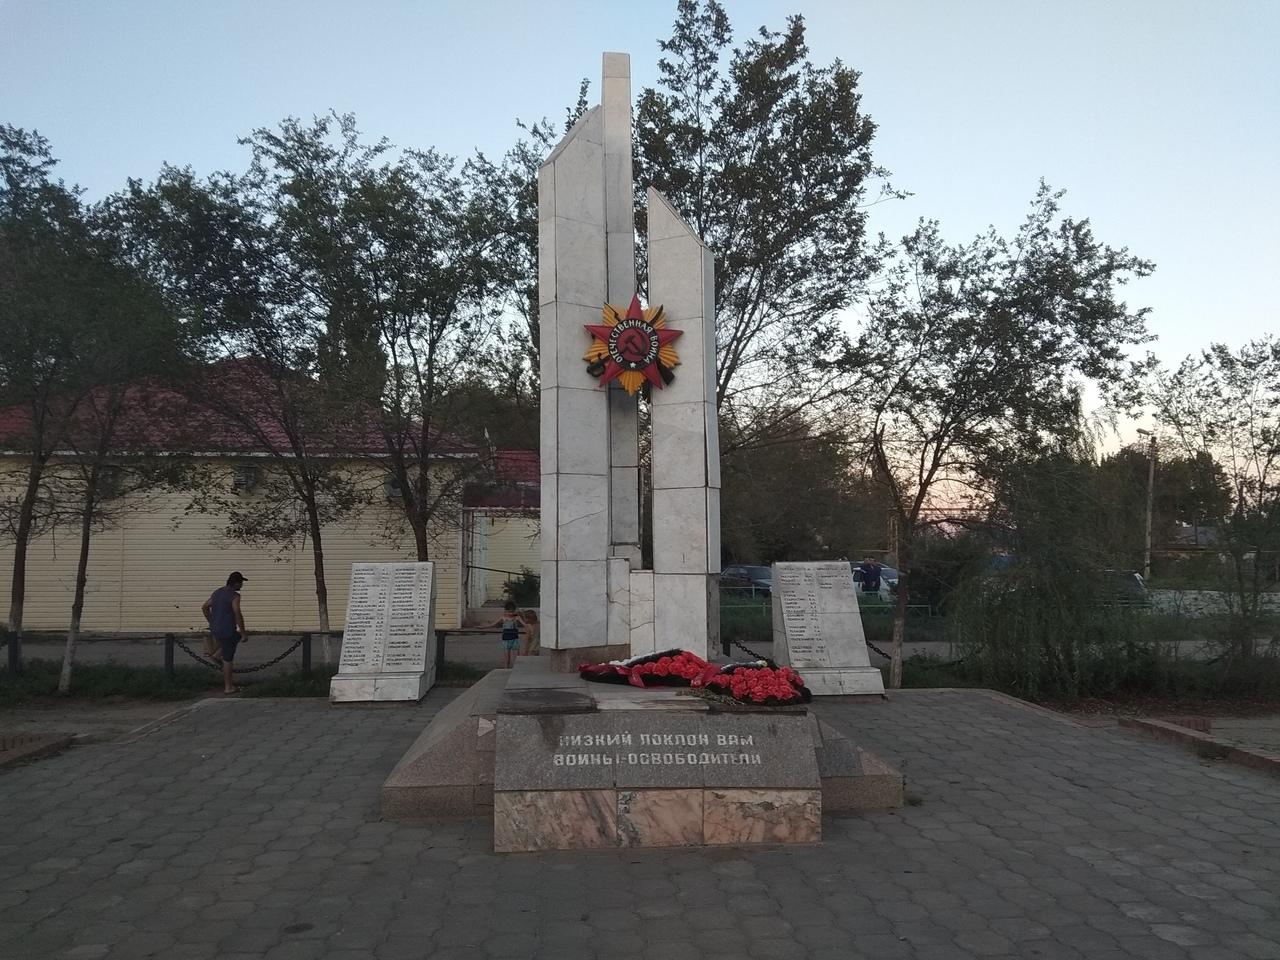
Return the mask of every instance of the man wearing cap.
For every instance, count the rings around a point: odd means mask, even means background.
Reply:
[[[241,610],[239,589],[246,579],[238,570],[230,574],[224,587],[218,588],[203,605],[202,610],[220,650],[224,683],[224,694],[229,695],[238,692],[233,683],[233,661],[238,644],[248,638]]]

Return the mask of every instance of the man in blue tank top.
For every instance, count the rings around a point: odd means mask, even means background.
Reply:
[[[248,639],[241,610],[239,589],[247,579],[237,571],[229,575],[225,586],[217,589],[203,605],[202,610],[220,650],[225,694],[229,695],[238,692],[233,683],[233,661],[238,644]]]

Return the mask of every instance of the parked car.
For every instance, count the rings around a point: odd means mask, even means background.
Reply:
[[[1151,602],[1144,579],[1138,572],[1129,570],[1102,570],[1102,591],[1104,603],[1122,606],[1149,606]]]
[[[899,577],[899,570],[882,564],[878,564],[880,576],[878,595],[883,602],[890,602],[895,598]],[[863,580],[863,573],[860,562],[851,561],[850,565],[853,572],[853,578],[859,595],[866,595],[862,588]]]
[[[770,595],[772,586],[772,568],[768,566],[748,565],[730,565],[722,570],[720,581],[720,590],[743,595]]]

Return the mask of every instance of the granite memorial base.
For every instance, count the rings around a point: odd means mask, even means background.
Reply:
[[[495,670],[440,711],[403,757],[381,788],[381,812],[384,819],[417,822],[465,817],[492,817],[495,851],[767,843],[812,843],[821,840],[821,815],[901,807],[903,776],[801,707],[761,710],[716,703],[675,688],[642,689],[628,686],[587,683],[574,674],[556,673],[546,657],[518,659],[514,670]]]
[[[335,675],[331,681],[329,700],[333,703],[381,701],[417,701],[422,699],[435,683],[435,668],[433,663],[425,672],[399,675],[381,673],[373,674]]]
[[[383,819],[406,822],[492,816],[496,717],[498,703],[506,687],[509,670],[494,670],[440,710],[403,756],[384,783],[380,792],[380,810]]]

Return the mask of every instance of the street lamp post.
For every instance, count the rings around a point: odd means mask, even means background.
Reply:
[[[1144,581],[1149,581],[1151,576],[1151,537],[1153,513],[1154,487],[1154,481],[1157,450],[1157,438],[1154,432],[1139,428],[1138,433],[1149,437],[1148,458],[1148,478],[1145,517],[1145,525],[1143,567],[1143,575]]]

